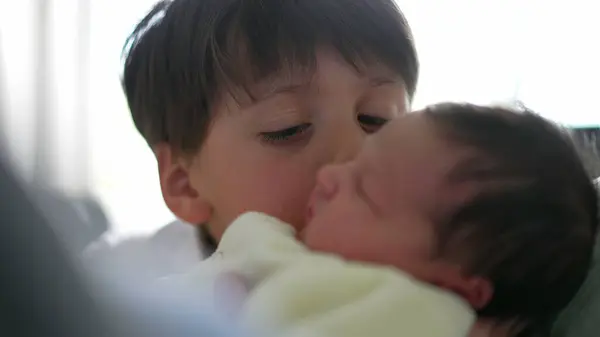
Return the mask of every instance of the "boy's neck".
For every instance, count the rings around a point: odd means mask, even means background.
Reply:
[[[203,259],[213,254],[216,249],[218,244],[217,242],[209,231],[207,225],[204,224],[196,226],[196,237],[200,251]]]

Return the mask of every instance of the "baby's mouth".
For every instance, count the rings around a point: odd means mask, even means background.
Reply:
[[[301,230],[297,235],[298,239],[303,242],[304,242],[305,237],[308,226],[309,227],[315,216],[316,209],[317,205],[317,199],[316,199],[314,191],[313,192],[309,198],[306,209],[305,216],[305,221],[304,226]]]
[[[313,203],[311,202],[310,201],[307,207],[305,223],[308,224],[312,220],[314,216],[314,212]]]

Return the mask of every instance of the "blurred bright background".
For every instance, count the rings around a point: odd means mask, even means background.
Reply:
[[[173,219],[160,196],[155,159],[150,150],[134,129],[119,82],[121,67],[120,53],[126,37],[155,1],[151,0],[0,0],[0,101],[2,137],[14,162],[27,180],[47,184],[73,195],[90,193],[98,198],[108,214],[113,232],[126,235],[152,232]],[[490,103],[520,101],[549,118],[565,125],[586,127],[600,125],[600,112],[594,98],[600,90],[600,46],[598,42],[600,7],[590,0],[511,0],[497,1],[475,0],[397,0],[413,29],[422,67],[420,82],[414,104],[416,108],[443,100],[464,100],[479,103]]]

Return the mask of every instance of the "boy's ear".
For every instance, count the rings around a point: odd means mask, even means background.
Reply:
[[[206,223],[210,217],[211,213],[210,205],[203,196],[202,191],[192,185],[190,176],[191,163],[175,153],[170,145],[162,143],[153,147],[158,162],[159,176],[162,194],[165,202],[169,209],[180,219],[188,223],[196,225]]]

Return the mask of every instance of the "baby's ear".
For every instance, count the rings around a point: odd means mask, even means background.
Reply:
[[[471,275],[464,273],[463,268],[448,264],[438,265],[438,266],[432,274],[430,282],[439,287],[450,291],[461,297],[470,304],[473,309],[478,310],[482,309],[489,304],[492,299],[494,290],[493,285],[487,278]]]
[[[210,217],[211,210],[209,204],[198,189],[194,187],[190,178],[191,168],[190,161],[177,154],[173,151],[172,147],[167,144],[160,144],[153,147],[157,159],[161,189],[164,201],[170,210],[180,219],[191,224],[202,224],[207,222]]]
[[[475,310],[480,310],[487,306],[492,299],[493,295],[493,287],[491,282],[485,278],[480,277],[476,276],[470,276],[465,278],[462,288],[462,293],[463,297],[467,300]]]

